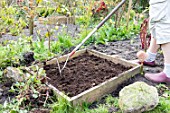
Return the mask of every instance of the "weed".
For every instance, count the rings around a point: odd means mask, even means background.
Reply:
[[[110,95],[108,95],[106,99],[106,104],[111,105],[115,105],[113,106],[118,108],[119,107],[118,102],[118,98],[114,97]]]
[[[15,112],[28,111],[34,108],[41,106],[48,107],[48,104],[52,102],[49,98],[50,98],[53,96],[50,89],[45,85],[46,83],[46,76],[45,72],[42,68],[38,68],[38,66],[33,66],[29,68],[26,68],[20,67],[20,73],[23,78],[24,78],[23,81],[16,82],[11,88],[9,91],[14,93],[18,95],[10,101],[5,103],[3,106],[3,110],[9,112]]]
[[[98,108],[87,111],[84,113],[108,113],[108,108],[104,105],[99,105]]]
[[[71,113],[72,109],[72,107],[71,103],[69,103],[66,99],[62,98],[58,98],[58,101],[55,103],[54,104],[52,107],[52,109],[51,113]]]

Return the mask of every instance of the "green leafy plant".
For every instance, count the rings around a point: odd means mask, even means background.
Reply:
[[[105,105],[99,105],[98,108],[87,111],[87,113],[108,113],[108,109],[109,108],[105,107]],[[86,113],[86,112],[85,111],[85,113]]]
[[[111,105],[115,105],[113,106],[118,108],[119,107],[118,102],[118,98],[114,97],[110,95],[108,95],[106,99],[104,100],[106,100],[106,104]]]
[[[73,41],[72,37],[66,34],[59,34],[57,38],[58,38],[58,41],[60,44],[61,49],[64,50],[69,48],[73,46]]]
[[[18,113],[23,112],[27,112],[31,110],[33,108],[39,107],[39,105],[46,107],[48,107],[48,104],[53,101],[51,101],[50,98],[52,98],[53,95],[50,94],[51,90],[46,85],[47,78],[45,72],[42,68],[40,68],[37,66],[33,66],[29,68],[20,67],[19,69],[20,69],[21,76],[24,78],[23,81],[19,81],[17,82],[11,87],[10,91],[18,95],[9,102],[5,102],[5,103],[3,106],[3,110],[7,112],[14,112]]]
[[[1,68],[4,68],[8,66],[18,66],[20,62],[20,59],[22,59],[22,53],[29,51],[30,51],[30,47],[27,43],[27,46],[23,40],[19,40],[16,42],[17,41],[12,41],[8,42],[8,44],[4,46],[0,46],[1,53],[0,56],[0,64]]]
[[[157,107],[154,109],[150,111],[144,113],[169,113],[170,109],[170,98],[168,97],[169,98],[160,97],[159,103]]]
[[[48,46],[45,45],[44,42],[45,44],[45,39],[41,39],[41,41],[33,42],[33,48],[32,49],[34,52],[35,59],[37,59],[41,60],[41,61],[46,59],[49,58],[53,57],[55,55],[49,51]]]
[[[76,39],[74,43],[77,45],[78,44],[82,42],[82,41],[88,34],[89,32],[90,34],[91,30],[85,30],[84,32],[83,30],[79,36],[80,37]],[[84,45],[88,45],[94,43],[95,41],[95,40],[94,36],[91,36],[84,44]]]
[[[71,103],[69,103],[66,99],[62,98],[58,98],[58,100],[56,103],[55,102],[53,106],[52,104],[52,109],[51,113],[71,113],[72,109],[72,107]]]

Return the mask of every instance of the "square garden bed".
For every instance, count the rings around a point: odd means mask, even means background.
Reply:
[[[62,56],[58,58],[54,58],[46,62],[46,65],[44,65],[44,69],[46,70],[47,77],[51,78],[48,80],[49,86],[53,89],[57,96],[64,98],[73,104],[73,105],[80,104],[83,102],[93,102],[105,95],[110,93],[116,89],[121,83],[135,75],[140,72],[140,65],[131,62],[116,56],[107,55],[94,50],[84,49],[85,50],[80,50],[75,53],[72,58],[70,58],[64,70],[63,70],[61,76],[58,69],[57,59],[60,63],[61,69],[66,61],[67,55]]]

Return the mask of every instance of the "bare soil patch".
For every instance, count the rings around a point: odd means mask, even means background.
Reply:
[[[123,72],[126,71],[132,67],[126,67],[120,64],[116,64],[112,62],[105,59],[102,59],[93,55],[90,55],[87,53],[84,54],[70,60],[69,61],[65,69],[63,71],[61,76],[59,73],[58,67],[57,63],[52,65],[45,65],[44,68],[46,71],[47,76],[50,78],[49,83],[61,91],[63,91],[70,97],[76,96],[78,94],[103,82],[113,77],[117,76]],[[60,66],[63,67],[63,64],[65,63],[61,63]]]

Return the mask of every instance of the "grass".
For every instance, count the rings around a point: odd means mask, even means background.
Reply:
[[[53,109],[51,113],[110,113],[109,110],[110,108],[115,109],[111,112],[116,113],[124,113],[120,110],[118,102],[119,97],[118,99],[118,97],[114,97],[111,95],[107,95],[104,101],[106,101],[102,104],[98,103],[97,106],[97,108],[91,109],[88,107],[92,104],[86,103],[85,103],[81,106],[78,105],[73,107],[72,105],[65,100],[59,99],[59,101],[58,102],[54,104]],[[166,89],[165,91],[164,89],[165,93],[161,96],[159,96],[160,100],[159,103],[156,108],[150,111],[143,112],[146,113],[169,113],[170,109],[170,90]],[[157,86],[158,90],[160,90],[160,88],[165,88],[166,86],[162,84],[158,85]],[[166,98],[165,96],[166,94]]]

